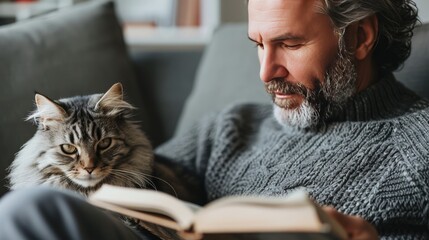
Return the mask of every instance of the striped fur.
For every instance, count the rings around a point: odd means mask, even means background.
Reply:
[[[10,188],[14,189],[36,185],[49,185],[73,190],[87,195],[105,183],[116,185],[134,187],[146,187],[150,182],[152,172],[153,158],[151,145],[136,123],[130,120],[133,107],[122,99],[122,88],[121,84],[115,84],[104,94],[97,94],[86,96],[80,96],[53,101],[42,95],[36,93],[36,101],[37,109],[28,117],[38,125],[38,129],[34,136],[21,148],[9,169]]]

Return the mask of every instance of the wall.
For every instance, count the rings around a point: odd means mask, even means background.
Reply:
[[[221,0],[221,23],[232,22],[247,21],[247,9],[246,5],[245,0]],[[416,3],[419,10],[419,14],[421,22],[429,22],[429,0],[414,0]]]
[[[419,16],[421,21],[424,22],[429,22],[429,1],[427,0],[415,0],[416,3],[419,10]]]
[[[247,7],[246,0],[221,0],[221,22],[223,23],[238,22],[242,22],[247,21]]]

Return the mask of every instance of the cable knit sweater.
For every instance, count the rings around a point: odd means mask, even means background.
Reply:
[[[238,105],[230,107],[219,114],[203,119],[188,135],[177,137],[157,149],[157,154],[172,159],[198,174],[204,181],[208,199],[212,200],[227,195],[247,195],[252,194],[275,195],[284,195],[294,189],[301,187],[305,188],[313,199],[320,204],[333,206],[343,213],[362,216],[376,226],[382,239],[429,239],[428,229],[429,213],[429,112],[426,108],[428,104],[391,77],[380,81],[351,99],[342,112],[323,126],[315,130],[307,130],[287,128],[277,123],[273,116],[272,106],[251,104]]]

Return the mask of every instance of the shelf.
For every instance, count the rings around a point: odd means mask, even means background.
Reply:
[[[124,25],[124,39],[131,51],[171,51],[194,50],[202,50],[209,42],[212,35],[213,29],[209,28],[199,28],[157,27],[153,27],[130,25]]]
[[[56,4],[46,2],[16,3],[9,2],[0,3],[0,18],[4,18],[13,19],[14,21],[18,21],[33,17],[57,10]]]

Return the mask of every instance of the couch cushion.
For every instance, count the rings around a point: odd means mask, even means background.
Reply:
[[[247,39],[247,24],[224,25],[214,33],[214,37],[205,52],[199,68],[192,92],[188,99],[176,130],[175,134],[179,134],[184,132],[191,128],[195,122],[205,114],[211,111],[217,111],[229,104],[239,102],[270,102],[270,98],[264,91],[263,85],[259,79],[259,66],[256,49],[252,47],[252,43]],[[413,38],[411,55],[401,70],[395,73],[399,81],[403,82],[407,86],[422,96],[429,98],[429,46],[427,43],[429,40],[429,23],[415,29],[415,34]]]
[[[264,89],[263,84],[259,79],[259,66],[256,49],[253,44],[247,39],[247,24],[229,24],[223,26],[216,31],[211,42],[205,51],[198,69],[193,89],[186,103],[178,124],[175,134],[180,134],[192,127],[196,120],[203,116],[207,112],[220,110],[224,107],[229,104],[241,102],[269,102],[270,100]]]
[[[429,22],[421,26],[416,27],[412,41],[412,48],[410,57],[406,61],[403,67],[394,73],[398,80],[421,96],[429,99],[429,34]]]
[[[23,120],[34,107],[34,92],[38,91],[54,99],[76,95],[81,95],[104,92],[115,82],[122,82],[128,98],[132,103],[140,108],[140,118],[144,115],[142,100],[138,90],[133,70],[124,43],[121,28],[116,18],[113,3],[95,1],[82,4],[34,19],[5,26],[0,28],[0,77],[1,81],[0,96],[0,107],[1,111],[0,120],[0,148],[2,155],[0,162],[0,185],[5,186],[4,170],[13,159],[20,146],[24,143],[34,134],[36,127]],[[5,192],[3,187],[0,192]]]

